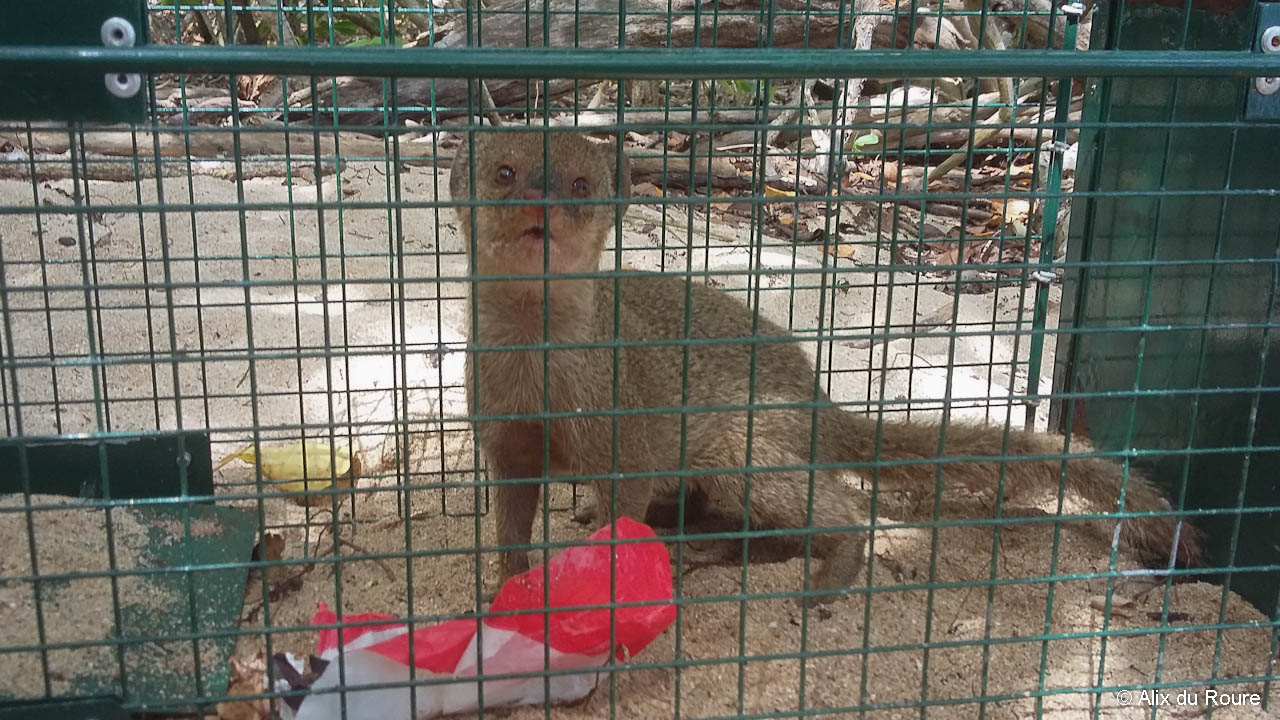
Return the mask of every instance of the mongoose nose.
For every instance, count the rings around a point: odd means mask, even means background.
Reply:
[[[521,206],[522,214],[531,222],[541,225],[544,218],[544,212],[548,210],[554,212],[554,207],[546,208],[543,204],[546,199],[554,199],[556,196],[554,192],[544,195],[540,188],[527,188],[523,191],[521,196],[523,200],[538,203]]]

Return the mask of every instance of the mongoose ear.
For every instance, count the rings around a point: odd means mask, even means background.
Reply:
[[[621,213],[625,214],[629,206],[629,199],[632,193],[631,182],[631,175],[629,159],[624,146],[620,148],[615,142],[610,148],[610,152],[615,153],[614,157],[619,158],[620,165],[619,182],[617,195],[620,201],[619,206]]]

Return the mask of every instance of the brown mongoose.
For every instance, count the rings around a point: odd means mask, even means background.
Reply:
[[[660,475],[680,468],[682,410],[688,414],[684,440],[687,472],[686,487],[710,511],[741,520],[745,503],[752,528],[786,529],[860,525],[869,521],[858,494],[842,486],[834,469],[815,472],[811,521],[808,472],[794,468],[810,465],[814,402],[818,405],[816,464],[903,460],[926,462],[882,465],[876,478],[887,487],[936,488],[939,425],[886,421],[877,452],[877,419],[836,407],[814,382],[814,368],[800,345],[784,328],[761,317],[754,331],[752,310],[727,293],[693,281],[686,309],[686,277],[656,273],[621,278],[615,298],[615,278],[554,277],[566,274],[597,273],[618,205],[630,196],[629,168],[616,166],[617,147],[574,133],[520,130],[475,132],[474,152],[464,140],[452,164],[450,189],[476,276],[466,368],[467,394],[481,448],[497,481],[644,472],[654,479],[624,477],[618,480],[617,513],[644,520],[652,499],[675,494],[679,478]],[[991,493],[997,489],[1005,428],[950,423],[946,431],[944,456],[988,459],[943,463],[943,482]],[[1178,565],[1198,565],[1201,533],[1167,515],[1123,520],[1119,542],[1152,566],[1164,566],[1173,550]],[[1006,460],[1005,493],[1058,492],[1061,459],[1019,460],[1015,455],[1062,454],[1062,437],[1010,431]],[[823,562],[811,581],[815,602],[828,599],[854,582],[864,561],[864,532],[835,531],[813,535],[812,553]],[[1115,511],[1124,475],[1120,465],[1096,457],[1069,459],[1066,490],[1098,512]],[[500,545],[528,544],[541,492],[537,483],[508,483],[496,487],[496,526]],[[1124,507],[1132,511],[1168,511],[1169,505],[1157,489],[1135,473],[1129,473]],[[508,551],[502,555],[502,580],[529,568],[526,551]],[[494,417],[542,414],[565,414],[548,420],[550,466],[544,467],[543,420]],[[610,480],[594,481],[601,516],[612,507]],[[1109,538],[1116,522],[1100,520],[1092,524]],[[470,206],[474,173],[474,200],[518,202]],[[854,470],[865,480],[873,476],[869,466]],[[618,418],[616,466],[612,418]],[[748,442],[748,405],[755,408]],[[544,261],[552,274],[544,291]],[[684,338],[719,342],[681,344]],[[744,467],[786,469],[744,472]],[[752,334],[775,342],[751,342]]]

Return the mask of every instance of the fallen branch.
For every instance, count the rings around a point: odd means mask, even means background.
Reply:
[[[387,146],[382,138],[346,131],[295,129],[277,125],[267,131],[257,130],[240,132],[216,131],[162,131],[154,133],[128,129],[85,131],[83,141],[84,152],[106,156],[133,157],[136,152],[140,161],[151,162],[158,144],[160,158],[210,158],[233,159],[238,151],[239,157],[289,157],[292,162],[315,161],[317,151],[320,158],[386,157]],[[30,153],[58,155],[67,153],[71,147],[67,132],[35,132],[29,148],[26,132],[0,134],[0,143],[9,143]],[[429,144],[401,143],[401,160],[430,160],[434,157]]]
[[[688,110],[675,109],[669,112],[648,110],[624,111],[624,121],[629,126],[684,126],[711,125],[719,126],[738,125],[746,127],[756,126],[760,120],[760,114],[754,110],[701,110],[696,115]],[[587,112],[576,115],[569,114],[552,118],[550,124],[554,126],[569,126],[574,125],[585,128],[612,125],[618,121],[614,111],[601,111],[599,112]],[[764,114],[766,118],[775,119],[784,116],[788,111],[773,109]]]
[[[963,208],[959,201],[931,201],[925,204],[922,200],[915,198],[909,199],[888,197],[883,201],[898,204],[920,210],[926,213],[945,217],[958,218],[965,217],[970,223],[986,223],[994,216],[993,212],[973,207]]]
[[[241,133],[240,157],[254,157],[253,162],[242,162],[240,175],[235,172],[233,138],[227,133],[192,132],[187,140],[182,131],[137,134],[136,144],[131,130],[85,132],[83,145],[90,162],[80,168],[90,180],[134,181],[134,163],[110,158],[134,158],[136,152],[140,177],[154,178],[157,166],[164,177],[186,175],[189,157],[192,173],[230,180],[254,177],[284,177],[287,169],[314,182],[316,158],[313,154],[316,138],[310,131],[282,131],[278,133]],[[679,155],[663,157],[650,150],[628,147],[633,183],[666,179],[667,186],[689,190],[691,169],[693,186],[739,189],[749,184],[725,158],[713,158],[709,165],[705,156],[692,159]],[[36,132],[28,145],[26,133],[0,135],[0,144],[8,143],[37,158],[37,180],[71,178],[70,142],[66,132]],[[319,132],[321,174],[333,173],[337,153],[345,161],[355,158],[386,158],[387,147],[382,139],[351,132]],[[451,165],[452,153],[436,157],[430,143],[400,142],[399,160],[408,164],[429,163],[444,169]],[[31,180],[29,162],[24,158],[19,161],[0,163],[0,178]],[[287,155],[289,160],[264,159]],[[158,143],[160,161],[153,151]]]
[[[272,161],[243,163],[238,172],[233,161],[196,160],[189,164],[172,160],[157,162],[151,159],[135,163],[98,155],[90,155],[83,164],[78,160],[74,175],[81,179],[110,182],[132,182],[138,179],[154,179],[158,174],[162,177],[204,176],[232,182],[257,178],[291,177],[314,185],[316,179],[315,166],[311,161],[290,163]],[[0,179],[43,182],[73,179],[73,165],[66,156],[42,155],[36,155],[33,175],[31,164],[26,160],[0,163]],[[333,161],[323,161],[320,172],[325,175],[335,172]]]

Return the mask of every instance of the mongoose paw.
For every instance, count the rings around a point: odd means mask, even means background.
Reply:
[[[681,572],[687,574],[705,567],[712,567],[735,563],[740,559],[738,554],[721,542],[713,541],[699,543],[685,540],[679,556],[682,562]],[[677,556],[673,549],[672,558],[673,562]]]
[[[592,525],[596,521],[597,515],[597,506],[593,503],[587,504],[585,503],[577,509],[572,516],[573,521],[579,524],[586,525]]]
[[[824,590],[817,588],[812,588],[819,593],[796,599],[800,605],[807,605],[809,609],[818,611],[819,619],[824,620],[830,617],[832,613],[830,608],[831,604],[843,597],[843,593],[832,590]]]

